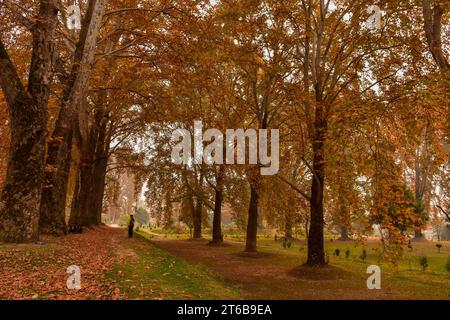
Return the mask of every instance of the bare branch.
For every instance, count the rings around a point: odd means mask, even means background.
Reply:
[[[290,186],[293,190],[297,192],[301,195],[307,200],[309,201],[311,200],[310,196],[308,196],[305,192],[301,190],[292,183],[280,175],[275,176],[277,177],[283,182]]]

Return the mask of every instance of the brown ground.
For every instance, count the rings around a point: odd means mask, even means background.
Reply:
[[[388,288],[380,290],[368,290],[366,285],[367,274],[360,275],[332,266],[324,268],[318,268],[300,267],[301,262],[292,258],[274,253],[266,253],[250,254],[242,253],[242,243],[228,242],[225,246],[219,247],[207,246],[207,240],[194,241],[190,240],[171,240],[156,238],[152,241],[161,248],[194,264],[200,264],[220,275],[226,283],[237,287],[244,299],[382,299],[397,299],[406,298]]]
[[[135,253],[130,252],[121,245],[126,236],[123,230],[103,226],[92,229],[87,229],[81,234],[71,234],[60,238],[45,236],[41,236],[42,244],[18,244],[2,245],[0,252],[0,299],[110,299],[115,297],[114,283],[110,281],[103,281],[106,273],[110,271],[113,263],[129,257]],[[68,290],[66,283],[69,275],[66,271],[69,265],[76,265],[80,267],[82,281],[80,290]]]

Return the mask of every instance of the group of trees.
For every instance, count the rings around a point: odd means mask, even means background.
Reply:
[[[0,11],[2,22],[0,49],[1,53],[1,66],[0,81],[4,98],[1,105],[8,108],[9,119],[3,122],[9,126],[10,139],[7,148],[10,153],[1,155],[8,158],[8,165],[4,177],[0,206],[0,240],[7,242],[35,241],[40,233],[63,234],[67,231],[66,206],[70,207],[70,224],[88,225],[100,223],[108,161],[140,120],[130,111],[129,82],[138,77],[125,77],[123,71],[129,72],[130,63],[125,60],[127,48],[141,39],[134,17],[126,14],[135,11],[140,2],[109,4],[102,0],[82,1],[75,3],[81,7],[81,29],[73,29],[70,20],[79,18],[70,15],[67,9],[75,1],[2,1]],[[141,12],[142,22],[149,21],[166,9],[162,7],[154,10],[150,18]]]
[[[447,59],[448,5],[445,1],[373,1],[381,9],[380,26],[366,22],[378,11],[371,12],[366,0],[278,0],[166,1],[162,0],[80,1],[82,16],[81,30],[67,29],[66,7],[75,1],[40,0],[36,1],[5,0],[0,7],[0,16],[5,23],[0,30],[0,81],[7,115],[0,109],[0,118],[10,130],[0,129],[1,136],[12,136],[4,146],[10,151],[0,202],[0,241],[22,242],[36,240],[39,233],[65,234],[66,230],[66,207],[70,207],[69,223],[87,226],[100,223],[103,200],[114,201],[118,172],[128,170],[134,173],[138,192],[145,184],[147,201],[158,219],[169,226],[174,203],[180,203],[182,220],[193,229],[193,238],[200,238],[207,213],[212,215],[212,245],[222,243],[221,210],[225,202],[232,206],[235,223],[246,231],[246,251],[256,252],[258,227],[263,220],[284,230],[289,238],[294,227],[303,226],[308,239],[308,266],[325,264],[324,229],[336,226],[345,240],[353,233],[364,234],[375,224],[379,226],[385,248],[403,243],[405,231],[414,230],[419,238],[431,207],[438,204],[444,214],[448,208],[449,64]],[[182,128],[193,133],[195,120],[200,120],[205,129],[280,129],[280,167],[277,175],[265,176],[260,173],[261,164],[174,164],[171,159],[173,129]]]

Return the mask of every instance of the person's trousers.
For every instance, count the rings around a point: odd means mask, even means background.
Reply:
[[[133,236],[133,227],[128,227],[128,234],[129,238],[132,238]]]

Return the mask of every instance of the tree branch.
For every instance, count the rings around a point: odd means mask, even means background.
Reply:
[[[10,58],[7,52],[1,39],[1,33],[0,35],[0,85],[3,91],[7,101],[9,108],[11,108],[16,98],[19,93],[25,93],[23,85],[17,73],[17,71]]]
[[[283,177],[279,175],[275,176],[280,179],[283,182],[290,186],[293,190],[297,192],[301,195],[306,199],[309,201],[311,200],[310,196],[308,196],[305,192],[301,190],[292,183]]]
[[[438,207],[446,217],[448,222],[450,222],[450,216],[440,205],[436,205],[437,209]]]

